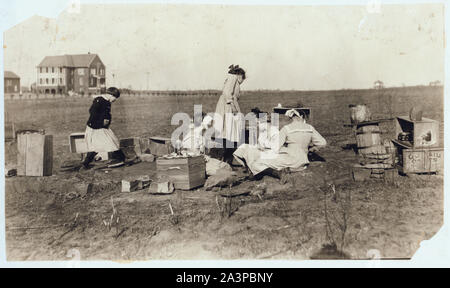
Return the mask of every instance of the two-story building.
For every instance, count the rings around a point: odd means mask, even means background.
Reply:
[[[20,77],[14,73],[10,71],[4,71],[4,93],[20,93]]]
[[[97,54],[89,54],[73,55],[49,56],[45,57],[37,67],[36,89],[39,93],[66,94],[70,91],[80,94],[92,93],[96,93],[101,86],[105,85],[106,73],[105,66]]]

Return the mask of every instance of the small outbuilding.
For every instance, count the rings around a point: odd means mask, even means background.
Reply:
[[[20,77],[16,74],[14,72],[8,71],[4,71],[4,93],[20,93]]]

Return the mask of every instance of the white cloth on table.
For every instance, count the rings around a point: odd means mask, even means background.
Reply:
[[[101,128],[103,129],[93,129],[87,125],[85,133],[85,139],[88,151],[91,152],[112,152],[116,151],[120,149],[120,144],[119,140],[115,135],[111,129]]]

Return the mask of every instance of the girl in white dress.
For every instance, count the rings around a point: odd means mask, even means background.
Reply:
[[[214,127],[216,131],[215,138],[224,145],[224,161],[232,161],[232,154],[237,143],[243,142],[242,136],[244,135],[244,120],[238,102],[240,94],[240,86],[246,78],[246,72],[237,65],[230,65],[228,75],[224,83],[223,91],[216,106],[216,113],[214,119]]]
[[[281,178],[279,171],[283,171],[284,169],[297,170],[304,169],[309,164],[308,157],[309,146],[316,150],[321,147],[326,146],[326,140],[318,133],[314,127],[306,123],[305,119],[305,115],[294,109],[286,111],[286,116],[291,119],[291,123],[283,127],[279,134],[277,147],[273,147],[272,152],[276,155],[269,155],[274,157],[267,157],[262,153],[248,157],[249,161],[246,161],[246,164],[254,176],[262,174],[268,173]],[[236,158],[241,158],[239,154]]]

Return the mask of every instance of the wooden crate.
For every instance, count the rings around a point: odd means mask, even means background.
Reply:
[[[127,157],[128,158],[132,158],[136,156],[142,155],[141,142],[139,137],[134,137],[132,138],[128,138],[120,139],[120,149],[124,152]]]
[[[70,152],[73,153],[85,153],[89,152],[87,148],[87,145],[85,139],[85,133],[83,132],[76,132],[78,133],[74,133],[70,134],[69,139]]]
[[[17,145],[18,149],[17,170],[18,175],[25,176],[52,176],[53,158],[53,135],[44,135],[40,133],[19,133],[17,136],[18,140]]]
[[[168,159],[162,158],[157,159],[156,163],[157,169],[158,181],[169,181],[173,183],[176,189],[186,190],[190,190],[204,185],[205,181],[206,169],[206,164],[203,156],[199,156],[195,157],[188,157]]]
[[[444,165],[444,148],[422,148],[418,149],[410,148],[402,143],[394,140],[393,142],[398,147],[399,162],[398,164],[399,172],[406,174],[411,173],[431,173],[443,171]]]
[[[92,151],[88,151],[87,146],[85,139],[85,133],[83,132],[76,132],[78,133],[74,133],[70,134],[69,139],[69,143],[70,151],[71,153],[75,153],[82,154],[81,157],[83,160],[87,153]],[[96,155],[95,159],[100,159],[101,157],[101,161],[106,161],[112,159],[111,154],[113,153],[109,152],[100,152]]]
[[[424,118],[420,121],[413,121],[409,119],[409,116],[402,116],[396,118],[396,123],[395,136],[398,137],[400,133],[404,132],[411,133],[412,137],[412,141],[403,142],[404,145],[410,146],[410,148],[430,148],[439,147],[439,122],[435,120]]]
[[[156,156],[160,157],[171,153],[175,151],[172,145],[171,140],[170,138],[156,137],[152,137],[150,138],[149,139],[149,145],[150,153]]]

